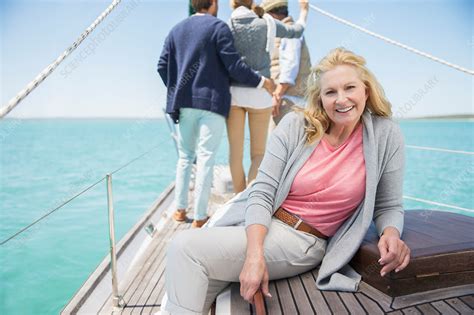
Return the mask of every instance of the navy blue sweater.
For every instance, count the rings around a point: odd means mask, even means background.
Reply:
[[[196,108],[210,111],[227,117],[229,113],[231,100],[229,88],[231,79],[249,86],[257,87],[262,77],[242,61],[234,46],[232,34],[227,24],[214,16],[207,14],[203,16],[192,16],[177,24],[170,32],[165,41],[158,65],[158,71],[164,83],[167,87],[167,103],[166,112],[178,123],[180,108]]]

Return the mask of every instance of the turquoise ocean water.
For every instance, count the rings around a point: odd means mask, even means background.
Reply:
[[[0,123],[0,223],[0,240],[3,240],[113,170],[152,148],[157,148],[113,176],[113,183],[117,240],[126,233],[174,178],[176,155],[165,120],[5,120]],[[103,181],[26,232],[0,247],[0,314],[57,314],[106,255],[108,250],[108,229],[106,187]],[[469,209],[474,209],[474,156],[406,148],[407,163],[404,190],[405,195]],[[406,144],[474,152],[474,123],[466,121],[426,121],[401,121]],[[405,209],[450,209],[405,199]],[[226,163],[227,146],[224,140],[218,158],[218,163]],[[454,210],[473,217],[470,211]]]

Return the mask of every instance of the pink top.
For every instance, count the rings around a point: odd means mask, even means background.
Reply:
[[[288,196],[281,207],[300,218],[327,236],[333,236],[346,219],[350,217],[364,198],[366,182],[366,173],[363,149],[362,124],[360,124],[343,144],[337,148],[333,147],[323,138],[296,176],[293,182]]]

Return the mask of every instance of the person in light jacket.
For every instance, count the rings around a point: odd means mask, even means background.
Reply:
[[[212,218],[205,229],[181,231],[172,241],[167,251],[166,280],[167,297],[163,306],[164,311],[173,314],[206,314],[216,295],[232,282],[240,281],[242,297],[251,303],[257,290],[261,289],[264,295],[269,298],[268,280],[294,276],[308,271],[320,265],[316,285],[320,290],[357,291],[361,276],[348,264],[359,248],[370,225],[373,221],[380,237],[378,244],[382,277],[405,268],[410,261],[410,250],[401,238],[404,220],[402,193],[404,165],[404,143],[400,128],[391,118],[391,106],[377,80],[367,68],[364,58],[342,48],[337,48],[324,57],[312,71],[308,85],[308,107],[304,110],[287,114],[273,132],[255,182],[246,190],[229,201]]]
[[[231,87],[231,107],[227,121],[227,131],[229,143],[229,163],[233,184],[234,192],[238,193],[244,190],[250,182],[254,180],[263,157],[268,136],[268,127],[272,110],[272,96],[264,90],[245,85],[234,81]],[[263,76],[270,77],[270,68],[272,55],[277,51],[275,43],[278,38],[300,38],[303,34],[308,12],[308,0],[300,0],[300,16],[297,22],[292,25],[287,25],[264,13],[263,9],[255,5],[253,0],[230,0],[233,11],[229,23],[230,28],[234,37],[235,46],[245,63]],[[250,137],[250,155],[251,163],[247,176],[243,164],[244,136],[246,116],[248,120]]]

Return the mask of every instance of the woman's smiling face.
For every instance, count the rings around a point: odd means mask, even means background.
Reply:
[[[331,121],[331,125],[346,127],[354,126],[359,120],[364,111],[366,102],[368,97],[367,90],[364,84],[361,80],[355,68],[349,65],[339,65],[334,68],[322,74],[321,79],[321,100],[324,109]]]

